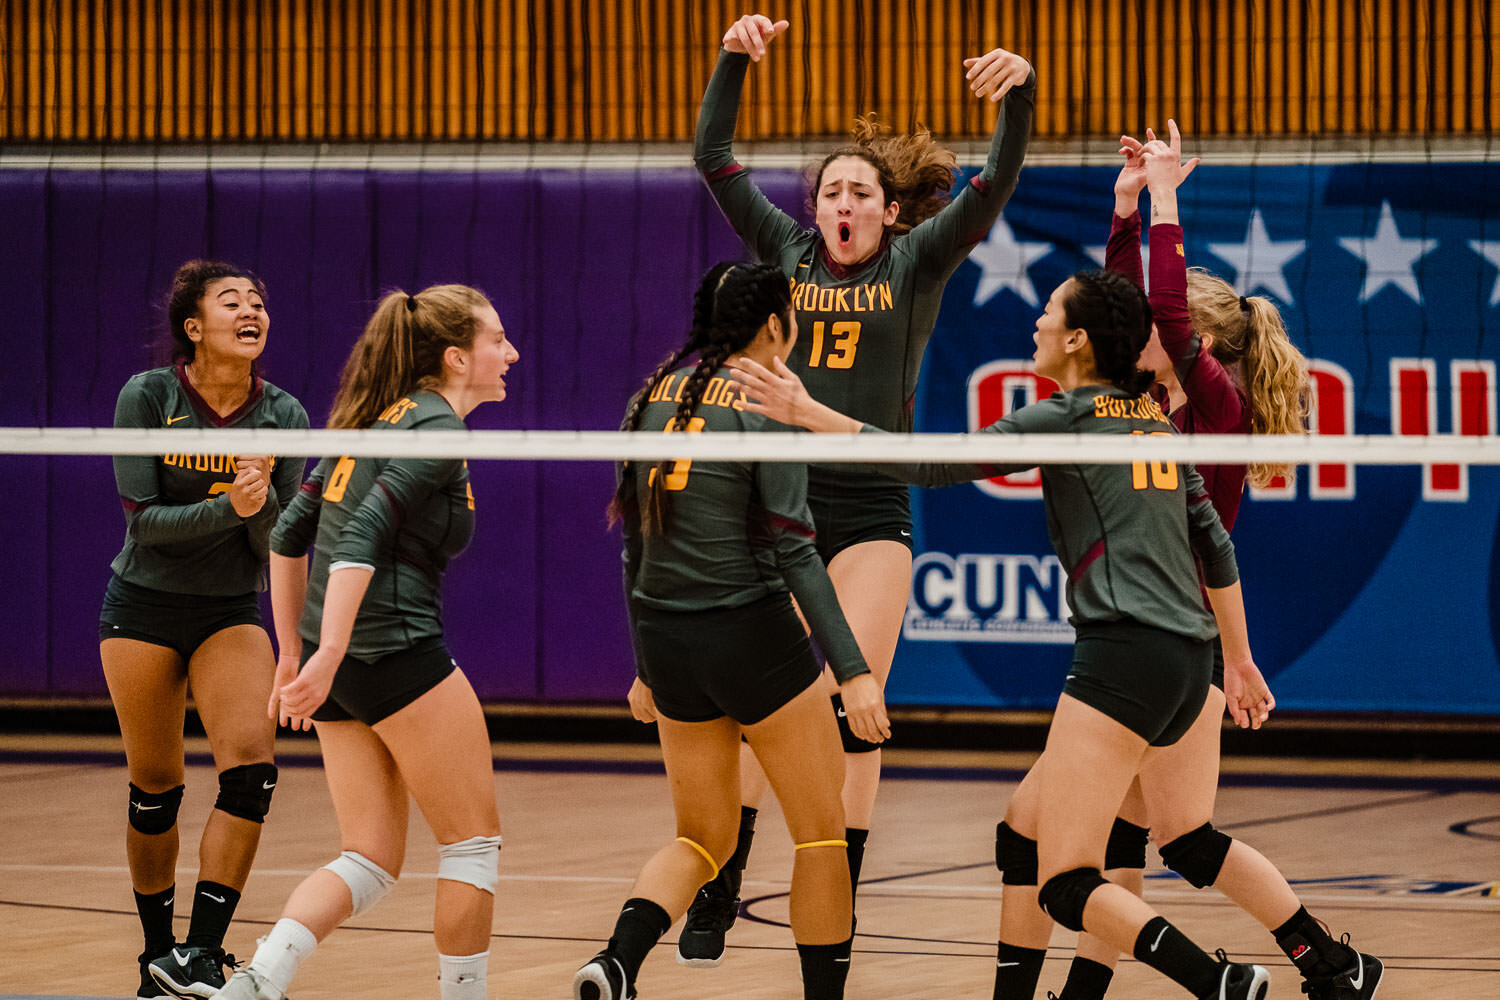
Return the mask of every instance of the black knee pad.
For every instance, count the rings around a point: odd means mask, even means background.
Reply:
[[[1089,897],[1098,887],[1107,884],[1099,869],[1090,867],[1072,869],[1054,876],[1041,888],[1038,898],[1039,905],[1055,921],[1066,928],[1076,931],[1083,931],[1083,914]]]
[[[1145,865],[1149,830],[1145,827],[1141,827],[1120,818],[1115,818],[1106,846],[1105,863],[1105,870],[1124,869],[1144,869]]]
[[[185,786],[180,785],[161,793],[146,792],[130,782],[129,789],[128,822],[132,828],[144,834],[155,835],[167,832],[175,825]]]
[[[219,791],[214,808],[236,817],[257,823],[262,823],[269,810],[273,792],[277,782],[278,770],[275,765],[268,763],[256,763],[234,767],[219,773]]]
[[[1000,822],[996,827],[995,860],[996,866],[1002,874],[1002,883],[1006,885],[1036,886],[1038,882],[1038,865],[1037,842],[1018,833],[1005,822]]]
[[[881,749],[884,744],[871,743],[856,736],[849,727],[847,716],[843,707],[841,695],[835,693],[831,699],[834,707],[841,740],[844,752],[856,754],[868,753]]]
[[[1196,829],[1183,835],[1160,848],[1160,853],[1166,866],[1178,874],[1195,887],[1202,888],[1212,885],[1217,879],[1233,839],[1216,829],[1210,823],[1206,823]]]

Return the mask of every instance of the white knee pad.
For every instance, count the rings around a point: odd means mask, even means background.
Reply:
[[[358,916],[372,907],[389,892],[397,880],[376,864],[357,852],[345,851],[337,858],[323,867],[342,879],[349,888],[353,905],[351,917]]]
[[[473,837],[456,843],[439,845],[438,878],[469,884],[492,894],[498,882],[498,863],[501,846],[501,837]]]

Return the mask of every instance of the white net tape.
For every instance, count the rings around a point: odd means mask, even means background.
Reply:
[[[1286,463],[1304,465],[1331,463],[1365,465],[1500,464],[1500,436],[1185,435],[813,434],[674,434],[601,431],[419,431],[400,433],[344,430],[216,429],[0,428],[0,455],[145,455],[170,454],[466,458],[470,460],[641,460],[694,459],[866,463],[928,461],[1050,464],[1179,461],[1206,464]]]

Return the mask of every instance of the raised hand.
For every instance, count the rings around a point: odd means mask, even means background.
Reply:
[[[723,49],[733,53],[748,54],[753,62],[757,62],[765,56],[769,41],[789,28],[789,20],[773,21],[763,14],[751,14],[739,18],[727,30],[722,41]]]
[[[1114,186],[1118,214],[1124,217],[1132,214],[1138,202],[1140,193],[1147,186],[1146,164],[1142,154],[1145,145],[1131,136],[1122,134],[1120,138],[1120,146],[1119,153],[1125,158]],[[1123,207],[1126,211],[1119,211]]]
[[[1202,160],[1198,156],[1182,163],[1181,152],[1182,144],[1181,135],[1175,120],[1169,119],[1169,139],[1165,142],[1158,138],[1151,129],[1147,130],[1148,142],[1140,148],[1139,155],[1144,162],[1144,170],[1147,183],[1157,189],[1165,189],[1168,184],[1173,191],[1182,184]]]
[[[1024,83],[1031,72],[1031,64],[1021,56],[1000,48],[995,48],[980,56],[963,59],[963,64],[966,68],[965,76],[970,90],[975,96],[997,102],[1011,89]]]

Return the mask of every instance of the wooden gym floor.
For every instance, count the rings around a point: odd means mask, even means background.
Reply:
[[[1256,845],[1281,867],[1313,913],[1387,963],[1380,999],[1492,1000],[1500,996],[1500,764],[1308,761],[1241,758],[1228,761],[1216,819],[1221,828]],[[505,838],[490,964],[491,998],[566,998],[573,972],[606,938],[638,867],[673,831],[667,791],[654,747],[495,744],[497,776]],[[0,1000],[133,997],[140,939],[122,852],[126,777],[117,741],[110,737],[0,737]],[[890,750],[859,896],[859,930],[847,996],[852,999],[990,996],[1000,883],[992,864],[993,828],[1030,755]],[[437,850],[414,809],[406,874],[379,907],[334,934],[304,967],[290,992],[295,999],[437,997],[430,929]],[[673,962],[676,927],[647,961],[638,984],[644,1000],[799,998],[798,963],[786,923],[791,847],[774,801],[767,800],[745,888],[746,914],[731,933],[728,960],[717,970],[688,970]],[[297,881],[336,853],[337,833],[313,742],[289,741],[281,749],[282,777],[257,861],[226,946],[246,959]],[[1148,869],[1147,898],[1200,943],[1272,968],[1271,1000],[1300,998],[1299,981],[1264,929],[1211,891],[1199,892],[1155,867]],[[178,888],[195,880],[196,842],[216,786],[201,741],[190,747]],[[1109,996],[1124,1000],[1185,995],[1137,963],[1124,961]],[[1056,933],[1038,994],[1060,989],[1073,948],[1073,934]]]

